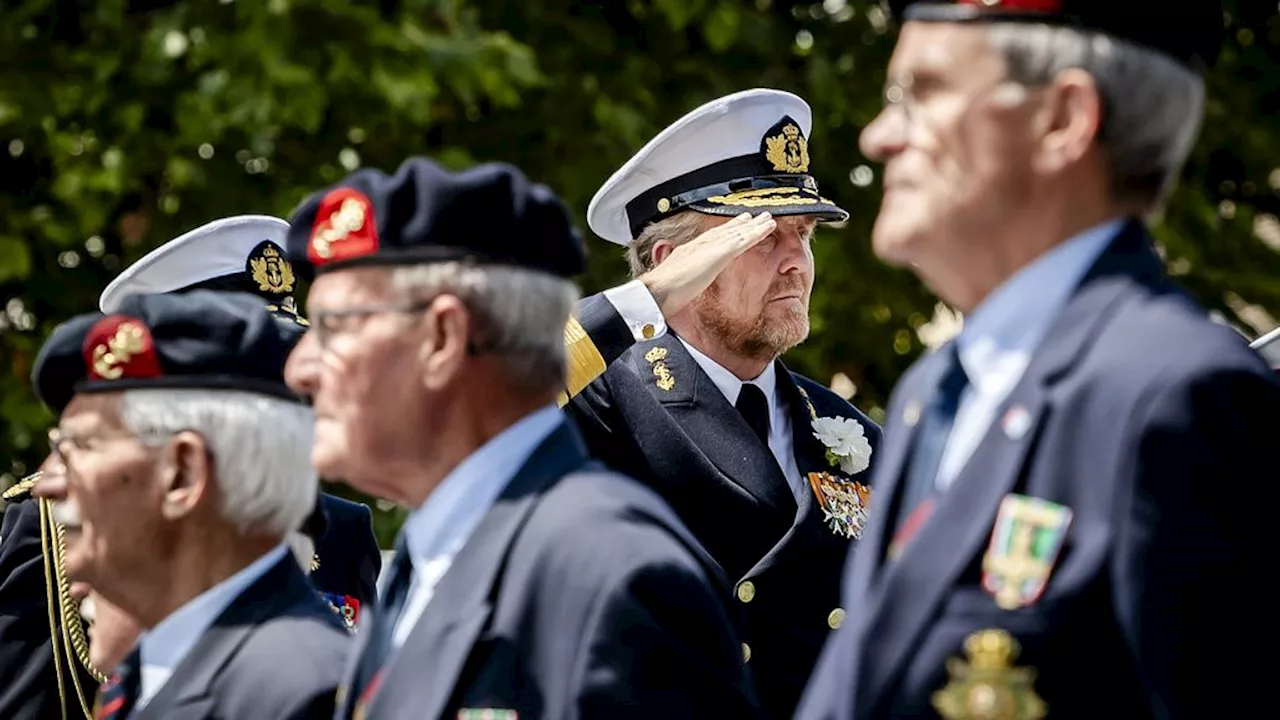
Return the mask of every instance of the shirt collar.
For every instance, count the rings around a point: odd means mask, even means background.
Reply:
[[[730,371],[685,341],[685,339],[677,337],[704,372],[722,393],[731,405],[735,405],[744,382]],[[759,376],[747,381],[759,387],[765,395],[771,415],[777,411],[777,403],[775,392],[777,382],[776,377],[775,363],[770,362]]]
[[[524,417],[492,438],[456,466],[431,493],[426,502],[408,516],[403,529],[409,555],[415,567],[419,568],[436,556],[456,553],[464,544],[484,514],[542,441],[565,420],[562,413],[555,405],[548,405]]]
[[[990,294],[965,320],[963,329],[956,341],[960,360],[972,382],[982,390],[985,381],[1008,376],[1000,367],[1007,361],[1024,362],[1040,341],[1087,271],[1124,224],[1124,219],[1113,219],[1093,227],[1055,246],[1021,269]]]
[[[140,637],[140,658],[142,666],[159,668],[171,672],[186,656],[199,639],[234,600],[269,569],[287,556],[287,548],[282,543],[230,577],[205,591],[183,605]]]

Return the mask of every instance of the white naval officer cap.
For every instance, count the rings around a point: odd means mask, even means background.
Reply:
[[[1260,354],[1264,360],[1274,369],[1280,369],[1280,326],[1255,340],[1249,346]]]
[[[808,143],[812,116],[809,104],[794,94],[774,89],[756,88],[721,97],[693,110],[660,132],[605,182],[592,199],[587,212],[589,227],[600,237],[620,245],[630,245],[647,225],[689,209],[708,214],[734,216],[742,213],[767,211],[776,216],[815,215],[821,221],[846,221],[849,213],[819,194],[816,179],[811,175],[812,159]]]
[[[133,263],[111,282],[101,294],[99,303],[102,313],[114,313],[126,297],[136,294],[166,293],[198,289],[230,290],[247,292],[264,297],[269,308],[279,316],[306,325],[306,321],[299,316],[293,295],[297,290],[297,277],[285,254],[284,245],[289,226],[285,220],[267,215],[240,215],[216,220],[192,230],[162,245]]]

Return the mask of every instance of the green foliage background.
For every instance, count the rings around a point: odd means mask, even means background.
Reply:
[[[806,98],[815,110],[811,157],[824,192],[853,212],[846,227],[820,230],[812,338],[786,358],[797,369],[824,380],[843,372],[855,403],[877,416],[893,382],[923,348],[918,329],[934,315],[936,302],[910,275],[877,262],[866,238],[878,204],[878,167],[867,166],[857,149],[857,134],[880,107],[883,72],[894,37],[880,8],[867,0],[796,2],[785,0],[380,0],[10,0],[0,24],[0,366],[0,486],[32,470],[45,454],[44,432],[53,419],[31,393],[28,373],[39,344],[58,321],[95,308],[97,295],[116,272],[166,240],[217,217],[246,213],[287,214],[308,192],[362,165],[392,170],[408,154],[428,154],[455,168],[490,159],[512,162],[559,192],[580,219],[594,190],[645,141],[681,114],[716,96],[759,85],[790,90]],[[1251,335],[1270,329],[1280,308],[1279,130],[1273,123],[1280,77],[1276,63],[1280,26],[1276,5],[1226,1],[1226,46],[1213,76],[1205,130],[1170,211],[1158,231],[1170,268],[1205,302]],[[581,284],[590,293],[623,280],[624,267],[618,247],[590,237],[591,269]],[[402,513],[381,507],[377,531],[388,547]]]

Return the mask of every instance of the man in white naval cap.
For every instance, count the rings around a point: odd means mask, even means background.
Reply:
[[[285,321],[306,327],[307,321],[300,315],[295,298],[298,282],[292,266],[284,255],[283,244],[289,225],[280,218],[262,215],[243,215],[214,220],[167,242],[130,265],[106,287],[100,298],[100,309],[105,313],[114,313],[125,298],[135,294],[180,292],[198,289],[246,291],[261,296],[272,312]],[[373,532],[371,511],[367,506],[322,493],[316,509],[303,532],[295,533],[289,538],[298,553],[301,545],[314,544],[314,551],[304,563],[313,585],[321,592],[351,630],[355,628],[361,607],[374,601],[382,558]]]
[[[743,650],[765,709],[773,716],[789,718],[827,634],[842,623],[846,611],[838,606],[839,577],[847,552],[861,534],[870,492],[866,478],[880,429],[862,413],[820,384],[789,371],[778,357],[805,339],[809,330],[808,306],[814,280],[814,260],[810,245],[817,223],[844,220],[849,214],[820,193],[811,169],[818,154],[808,145],[812,111],[802,98],[775,89],[751,89],[711,101],[677,120],[641,149],[599,189],[588,209],[589,226],[600,237],[625,247],[634,280],[583,300],[565,333],[571,360],[566,402],[595,455],[613,467],[646,482],[664,496],[730,577],[742,624]]]

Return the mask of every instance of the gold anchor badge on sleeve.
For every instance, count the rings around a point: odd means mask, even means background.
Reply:
[[[972,634],[965,639],[964,647],[969,658],[967,662],[957,658],[948,659],[947,666],[950,682],[941,690],[932,695],[932,705],[945,720],[1041,720],[1047,714],[1047,706],[1033,688],[1035,669],[1014,667],[1010,665],[1020,651],[1017,641],[1006,631],[995,629],[987,629]]]

